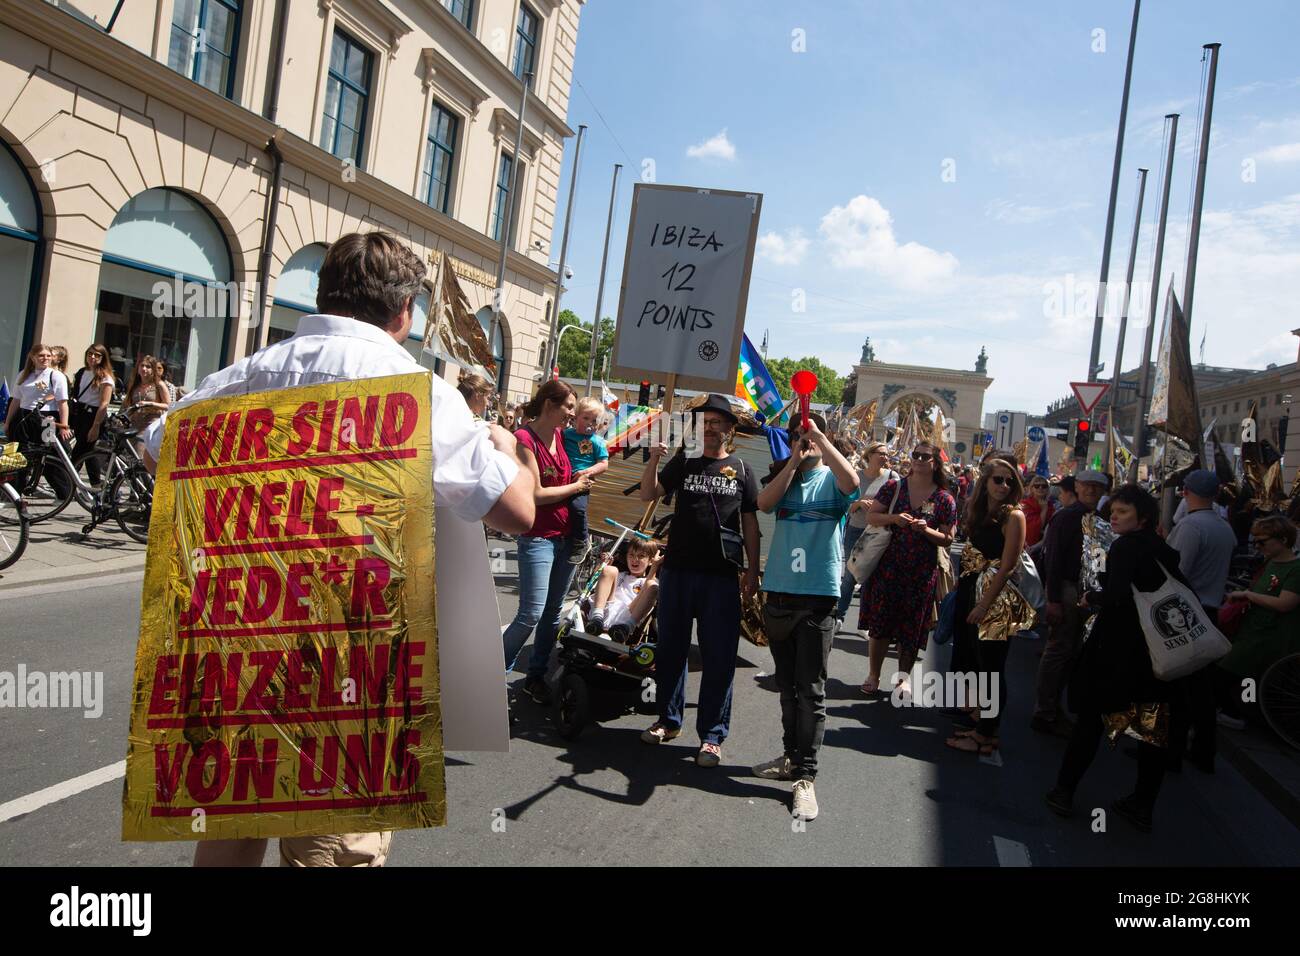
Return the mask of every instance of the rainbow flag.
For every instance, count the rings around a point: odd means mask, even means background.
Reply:
[[[632,405],[620,405],[615,412],[615,417],[608,427],[604,435],[608,451],[615,452],[632,446],[634,440],[640,438],[639,444],[648,447],[647,441],[651,437],[647,433],[661,411],[646,406]]]
[[[750,405],[767,424],[780,424],[772,420],[784,408],[784,403],[774,382],[763,361],[761,355],[744,334],[738,366],[735,394]]]

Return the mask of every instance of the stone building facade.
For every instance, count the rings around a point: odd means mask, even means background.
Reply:
[[[292,332],[299,316],[314,311],[315,273],[326,245],[347,231],[383,228],[401,235],[430,265],[431,281],[440,262],[452,269],[486,329],[493,301],[501,230],[510,230],[500,333],[493,345],[505,368],[503,391],[514,401],[533,392],[557,277],[549,265],[565,139],[574,134],[565,121],[582,0],[140,0],[0,0],[0,283],[0,373],[12,381],[31,342],[65,345],[74,370],[91,342],[107,343],[120,370],[146,351],[163,359],[181,386]],[[520,157],[513,156],[523,79],[532,74]],[[424,323],[417,317],[411,352],[441,370],[444,364],[418,339]]]

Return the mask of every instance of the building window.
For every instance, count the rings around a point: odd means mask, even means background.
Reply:
[[[41,275],[41,222],[39,202],[32,183],[24,168],[4,142],[0,139],[0,287],[6,291],[0,298],[0,341],[6,344],[0,354],[0,381],[7,380],[11,389],[16,384],[27,350],[32,343],[35,323],[35,306]]]
[[[1234,413],[1238,413],[1240,410],[1240,401],[1234,402]]]
[[[502,226],[509,212],[509,201],[513,171],[513,159],[503,152],[500,157],[498,173],[496,184],[492,216],[491,233],[493,240],[500,241],[502,234]],[[514,237],[514,225],[513,220],[510,224],[510,233],[507,243],[512,245]]]
[[[451,185],[458,128],[457,117],[435,102],[432,107],[428,130],[426,152],[423,171],[422,190],[424,201],[444,214],[450,214]]]
[[[175,0],[173,11],[168,58],[169,67],[211,90],[227,97],[233,96],[234,69],[238,39],[238,30],[242,0]]]
[[[491,352],[496,365],[498,393],[504,393],[509,374],[509,366],[506,359],[504,344],[504,331],[505,319],[503,315],[498,321],[491,343]],[[485,334],[488,334],[491,327],[492,311],[490,307],[486,306],[478,310],[476,315]]]
[[[536,49],[539,17],[527,4],[521,3],[517,23],[513,65],[512,69],[515,75],[522,79],[529,73],[535,73]]]
[[[469,30],[473,30],[472,21],[473,23],[474,4],[473,0],[442,0],[443,5]]]
[[[344,32],[336,29],[329,62],[325,104],[319,146],[340,158],[350,161],[360,169],[372,67],[372,54]]]

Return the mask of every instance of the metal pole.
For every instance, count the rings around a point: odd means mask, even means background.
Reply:
[[[560,329],[556,338],[555,364],[558,364],[559,347],[563,334],[571,330],[576,330],[590,334],[593,334],[588,330],[583,328],[579,325],[570,325]],[[543,376],[543,380],[550,377],[549,369]]]
[[[546,352],[546,362],[543,372],[544,378],[549,378],[558,358],[558,328],[561,298],[565,289],[565,268],[573,214],[582,144],[587,125],[579,125],[568,197],[566,205],[566,217],[558,266],[558,276]]]
[[[1200,230],[1204,194],[1213,102],[1218,59],[1219,43],[1204,44],[1203,49],[1210,51],[1210,59],[1196,178],[1196,189],[1190,230],[1183,302],[1183,312],[1188,330],[1192,327],[1192,309]]]
[[[1179,114],[1166,114],[1166,119],[1169,123],[1169,135],[1164,165],[1164,174],[1152,274],[1147,325],[1143,347],[1137,414],[1138,420],[1135,426],[1135,454],[1139,459],[1145,456],[1147,437],[1146,416],[1149,410],[1151,382],[1150,366],[1154,327],[1154,318],[1157,313],[1161,271],[1172,175],[1172,166],[1177,136]]]
[[[615,164],[612,182],[606,229],[598,287],[595,315],[593,319],[593,330],[590,350],[587,380],[587,395],[591,395],[594,376],[595,357],[598,345],[602,306],[610,238],[615,205],[617,186],[621,164]]]
[[[533,75],[530,71],[523,76],[517,129],[511,171],[511,177],[501,229],[500,246],[492,315],[489,325],[488,336],[489,353],[494,352],[494,343],[499,320],[503,312],[505,295],[504,284],[505,270],[515,203],[520,186],[519,169],[525,123],[527,98]],[[504,392],[505,384],[497,369],[497,392]]]
[[[1097,296],[1094,326],[1087,381],[1096,381],[1100,351],[1115,213],[1127,112],[1140,7],[1140,0],[1134,0],[1134,8],[1117,137],[1104,238],[1103,252]]]
[[[1117,427],[1116,412],[1122,377],[1122,362],[1132,285],[1136,259],[1147,175],[1149,170],[1145,168],[1139,168],[1139,185],[1130,251],[1127,268],[1120,324],[1117,341],[1109,410],[1108,433]]]

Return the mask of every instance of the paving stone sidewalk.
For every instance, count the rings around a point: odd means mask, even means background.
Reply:
[[[102,524],[84,539],[80,533],[88,516],[74,501],[58,516],[30,526],[30,536],[26,550],[18,562],[0,574],[0,590],[56,580],[74,581],[79,578],[143,568],[146,546],[127,537],[114,522]]]

